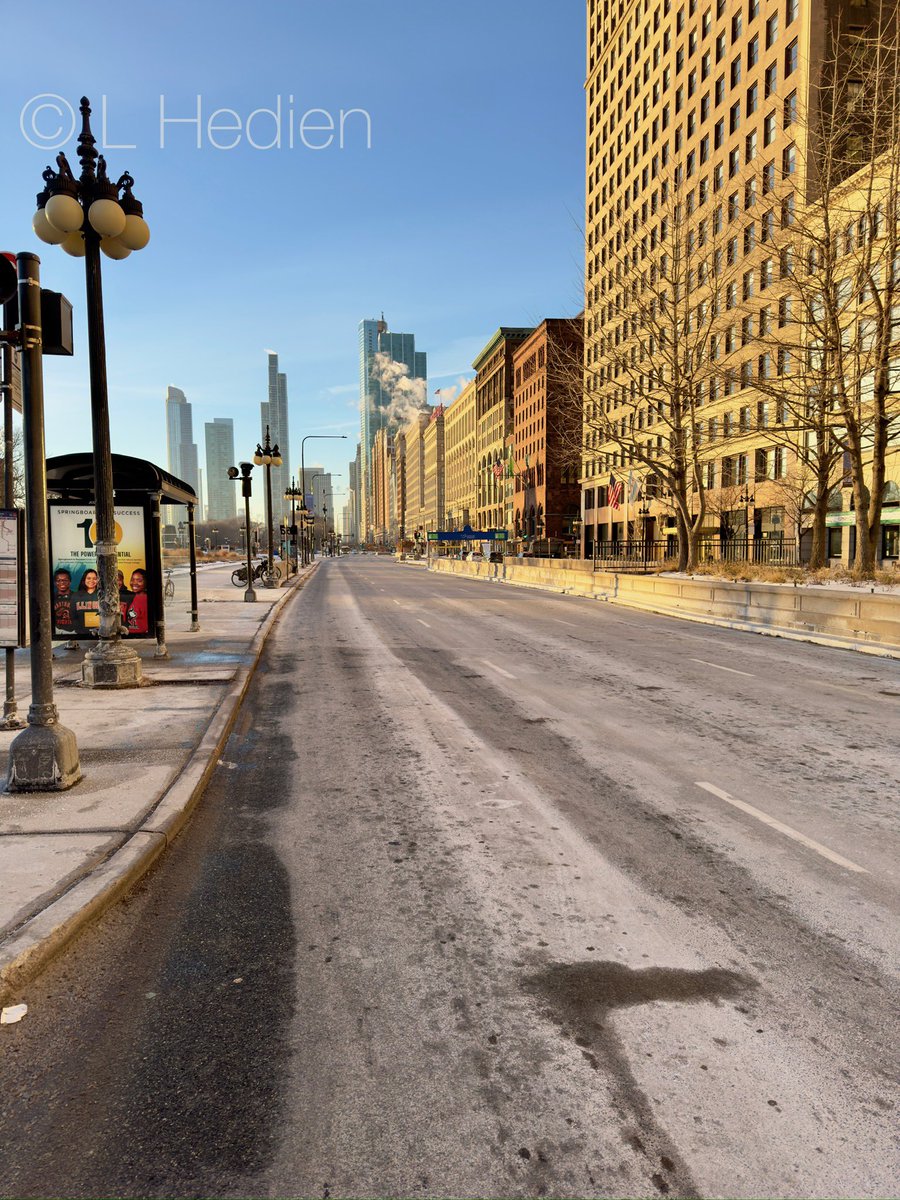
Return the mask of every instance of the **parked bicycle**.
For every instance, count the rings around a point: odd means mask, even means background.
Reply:
[[[166,579],[164,587],[164,603],[168,604],[174,599],[175,593],[175,584],[172,575],[172,569],[166,569]]]
[[[254,565],[252,573],[252,582],[260,582],[265,586],[274,588],[282,576],[279,566],[273,563],[272,572],[268,571],[268,561],[264,559]],[[244,565],[234,570],[231,577],[232,584],[237,587],[246,586],[247,578],[247,567]]]

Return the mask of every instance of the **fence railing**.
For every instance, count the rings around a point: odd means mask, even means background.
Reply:
[[[794,566],[800,563],[799,543],[793,540],[760,538],[751,539],[711,537],[701,539],[698,548],[699,562],[748,562],[773,566]],[[660,567],[673,562],[678,556],[674,537],[663,540],[622,542],[600,541],[595,544],[590,555],[595,569],[638,572]]]

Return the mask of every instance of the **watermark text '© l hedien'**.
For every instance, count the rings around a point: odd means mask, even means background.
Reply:
[[[158,147],[193,144],[196,149],[234,150],[244,146],[261,151],[305,149],[315,151],[344,149],[349,145],[372,149],[372,119],[367,110],[361,108],[341,109],[336,112],[317,107],[296,112],[294,95],[276,97],[272,107],[259,107],[244,115],[235,109],[222,106],[206,113],[201,95],[197,95],[190,115],[170,104],[162,93],[159,98]],[[77,130],[76,107],[58,94],[43,94],[29,99],[20,110],[20,130],[30,144],[48,150],[62,148]],[[137,149],[137,144],[110,140],[110,107],[104,94],[100,106],[99,149]]]

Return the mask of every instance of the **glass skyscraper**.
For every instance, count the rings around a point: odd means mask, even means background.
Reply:
[[[271,467],[272,509],[274,523],[278,525],[284,506],[283,498],[285,490],[290,484],[291,477],[289,453],[289,425],[286,375],[278,371],[278,355],[273,352],[268,352],[268,401],[261,404],[261,428],[260,443],[264,441],[267,425],[269,429],[271,445],[277,444],[283,461],[281,467]]]
[[[237,517],[237,485],[227,477],[227,469],[235,463],[234,446],[234,424],[232,418],[217,418],[205,424],[206,470],[208,499],[207,519],[221,521]]]
[[[415,349],[415,334],[390,332],[382,314],[381,320],[365,319],[359,324],[360,386],[360,468],[359,489],[360,539],[368,541],[371,537],[373,505],[372,449],[377,429],[386,427],[386,414],[392,399],[372,376],[376,354],[382,353],[395,362],[406,365],[409,379],[427,380],[427,354]]]

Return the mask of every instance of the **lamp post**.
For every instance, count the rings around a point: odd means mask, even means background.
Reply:
[[[251,479],[253,464],[246,462],[241,462],[238,467],[229,467],[227,473],[230,480],[242,479],[242,493],[245,503],[245,534],[243,538],[246,550],[247,585],[244,596],[245,602],[255,602],[256,594],[253,587],[252,547],[250,516],[250,502],[252,486]]]
[[[266,586],[273,586],[272,578],[273,572],[273,535],[272,512],[271,479],[271,466],[282,466],[282,459],[277,443],[273,447],[270,443],[270,429],[267,423],[264,444],[258,445],[253,460],[256,465],[264,465],[266,469],[266,514],[268,545],[268,565]]]
[[[97,152],[90,126],[91,107],[86,97],[81,98],[82,125],[77,153],[81,166],[81,177],[76,179],[63,153],[57,155],[58,172],[47,167],[43,173],[45,188],[38,196],[33,228],[38,238],[49,244],[58,244],[71,256],[85,258],[96,518],[96,549],[99,578],[99,642],[85,656],[82,682],[91,687],[121,688],[141,685],[141,660],[133,647],[120,640],[121,622],[117,578],[117,560],[100,256],[100,250],[116,261],[147,245],[150,235],[141,204],[132,196],[133,178],[126,172],[114,183],[108,177],[106,159]]]
[[[218,550],[218,529],[212,527],[211,531],[212,543],[212,548],[214,552]]]
[[[306,489],[305,462],[304,454],[305,448],[305,441],[313,439],[319,440],[326,439],[347,440],[347,435],[305,435],[301,440],[301,477],[300,486],[304,493],[304,498],[301,513],[306,511],[305,495]],[[304,558],[304,566],[306,560]]]
[[[296,515],[296,502],[299,497],[302,501],[303,493],[302,488],[298,488],[292,476],[291,485],[284,491],[284,501],[290,501],[291,507],[291,524],[290,528],[291,548],[291,555],[294,573],[298,570],[298,553]]]
[[[314,483],[317,478],[339,478],[343,477],[340,473],[321,472],[316,472],[311,476],[310,485],[310,491],[314,496]],[[323,523],[322,546],[324,547],[326,529],[327,505],[323,501]],[[315,551],[315,515],[313,512],[313,543],[312,550]],[[331,493],[326,491],[323,495],[327,496]]]

